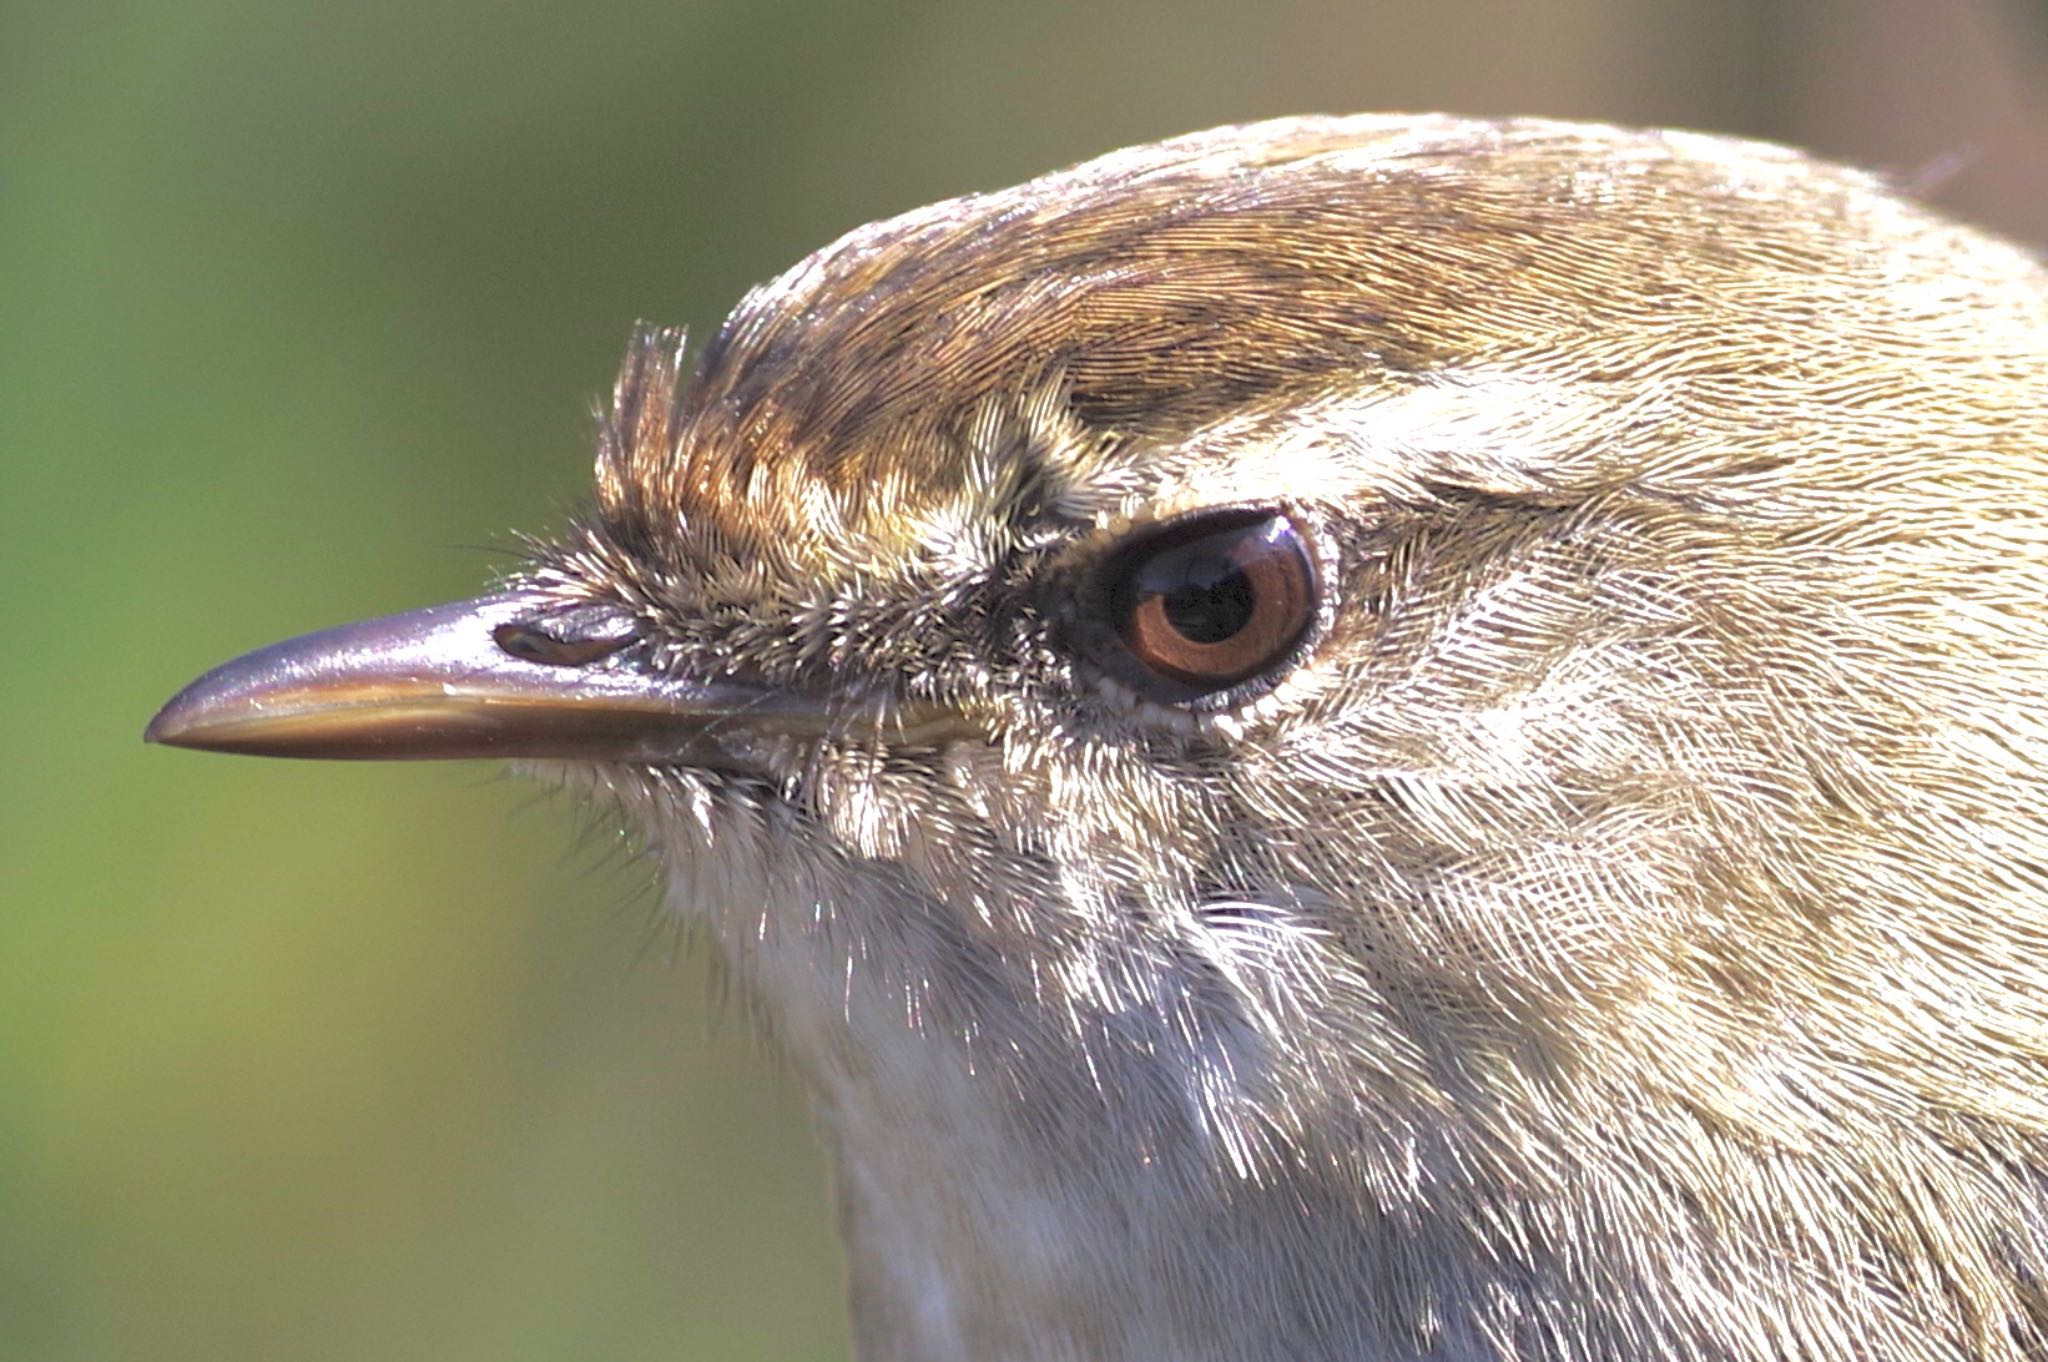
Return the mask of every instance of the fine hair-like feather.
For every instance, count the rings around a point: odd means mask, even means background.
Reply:
[[[645,826],[682,909],[707,924],[815,1091],[846,1206],[861,1340],[876,1358],[2016,1359],[2048,1357],[2048,608],[2048,275],[2024,252],[1906,202],[1876,179],[1752,142],[1555,123],[1385,117],[1289,120],[1184,137],[859,229],[746,297],[686,374],[678,335],[638,337],[600,442],[596,509],[532,569],[545,589],[630,610],[664,666],[831,695],[847,718],[832,740],[760,748],[761,779],[655,765],[576,770]],[[1283,507],[1313,534],[1326,597],[1311,650],[1263,694],[1207,711],[1157,703],[1102,675],[1072,642],[1088,573],[1136,526],[1215,506]]]

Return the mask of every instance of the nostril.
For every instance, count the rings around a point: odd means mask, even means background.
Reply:
[[[582,605],[554,611],[533,618],[505,622],[493,628],[492,638],[504,653],[521,660],[555,666],[578,666],[590,664],[637,641],[642,634],[638,623],[612,609],[596,605]]]

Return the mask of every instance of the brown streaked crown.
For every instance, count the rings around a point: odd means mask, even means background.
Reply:
[[[1086,436],[1164,443],[1215,418],[1332,385],[1384,384],[1486,364],[1591,381],[1650,374],[1757,386],[1778,371],[1797,384],[1805,355],[1758,346],[1759,324],[1850,348],[1892,334],[1891,274],[1918,234],[1928,255],[1949,248],[1939,223],[1900,233],[1899,208],[1869,178],[1756,144],[1556,123],[1364,117],[1292,120],[1204,133],[1112,155],[1005,191],[959,198],[854,231],[748,295],[705,349],[674,409],[665,401],[669,367],[644,354],[621,380],[625,425],[600,462],[599,497],[604,523],[630,540],[664,539],[681,513],[694,533],[754,545],[840,534],[877,506],[894,515],[959,483],[961,431],[984,400],[1052,384]],[[1979,328],[1971,349],[1996,351]]]
[[[1876,180],[1753,143],[1559,124],[1368,118],[1282,122],[1188,137],[862,229],[747,298],[678,389],[680,337],[642,333],[601,439],[598,514],[506,591],[263,649],[196,682],[151,727],[158,741],[300,755],[537,757],[624,806],[662,859],[675,908],[708,928],[811,1082],[841,1168],[861,1336],[874,1357],[2025,1359],[2047,1356],[2048,842],[2040,794],[2048,760],[2048,272],[2023,252],[1902,201]]]

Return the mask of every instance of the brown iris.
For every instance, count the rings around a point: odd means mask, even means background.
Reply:
[[[1111,559],[1107,579],[1109,616],[1129,657],[1147,678],[1168,682],[1186,698],[1234,686],[1285,663],[1307,631],[1316,614],[1315,571],[1301,534],[1287,517],[1264,511],[1231,511],[1199,515],[1141,534]]]

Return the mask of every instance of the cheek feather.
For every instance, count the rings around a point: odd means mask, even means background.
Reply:
[[[268,648],[201,678],[157,717],[154,740],[292,755],[517,755],[624,812],[804,1079],[838,1168],[860,1332],[874,1357],[1527,1362],[2034,1360],[2048,1354],[2048,718],[2048,273],[2019,249],[1940,219],[1870,177],[1751,142],[1560,123],[1389,117],[1287,120],[1179,138],[858,229],[747,296],[689,367],[680,332],[639,331],[599,433],[595,511],[499,592]]]

